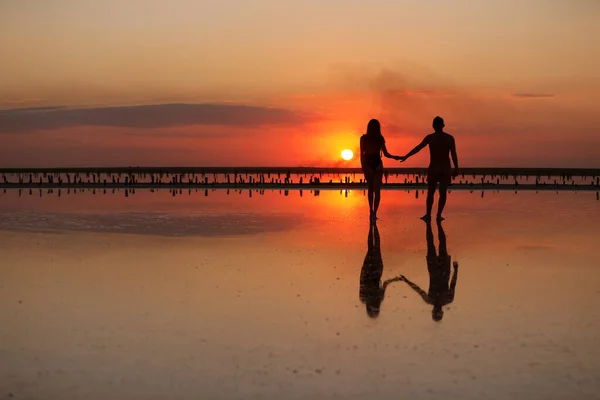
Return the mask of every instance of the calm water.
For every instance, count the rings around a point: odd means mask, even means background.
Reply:
[[[384,192],[378,225],[383,270],[376,266],[377,248],[369,249],[369,230],[364,193],[320,192],[259,193],[214,191],[173,196],[167,191],[105,194],[85,192],[44,195],[10,192],[0,194],[0,398],[31,399],[330,399],[402,398],[419,399],[600,399],[600,204],[595,193],[489,193],[451,192],[442,232],[433,224],[430,237],[422,220],[424,195],[396,191]],[[441,321],[434,321],[429,297],[428,240],[440,251],[439,235],[445,235],[449,262],[457,261],[446,282],[456,273],[453,301],[444,307]],[[390,281],[377,313],[365,305],[381,296],[380,283],[403,275],[414,287],[401,280]],[[361,290],[361,272],[370,276]]]

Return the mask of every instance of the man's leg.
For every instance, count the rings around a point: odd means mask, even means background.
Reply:
[[[434,196],[436,189],[437,184],[435,179],[428,177],[428,190],[426,202],[426,214],[420,218],[428,222],[431,218],[431,213],[434,200]]]
[[[438,205],[437,220],[441,221],[442,219],[443,221],[442,213],[444,209],[446,203],[447,195],[448,182],[444,180],[440,182],[439,193],[439,200]]]
[[[438,226],[438,230],[439,252],[439,256],[442,257],[448,257],[447,247],[446,242],[446,237],[441,221],[438,221],[437,228]]]
[[[433,233],[431,224],[429,221],[426,225],[426,230],[427,252],[427,259],[430,260],[434,260],[437,256],[437,254],[435,246]]]

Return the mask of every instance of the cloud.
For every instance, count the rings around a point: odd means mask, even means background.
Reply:
[[[67,108],[63,106],[44,106],[42,107],[36,107],[22,108],[12,109],[0,110],[0,115],[7,114],[22,114],[39,112],[48,111],[53,111]]]
[[[520,99],[527,99],[546,98],[552,98],[556,97],[552,94],[529,93],[517,93],[511,95],[512,97]]]
[[[434,97],[441,97],[445,98],[447,97],[451,97],[455,95],[455,93],[451,92],[438,91],[432,90],[390,90],[386,92],[390,95],[403,96],[411,96]]]
[[[22,104],[34,102],[39,102],[44,101],[47,99],[37,98],[24,98],[22,99],[9,99],[2,101],[1,102],[5,104]]]
[[[11,133],[58,129],[79,126],[93,126],[135,128],[159,128],[192,125],[215,125],[245,127],[253,127],[269,125],[299,125],[312,121],[316,116],[286,109],[239,105],[221,104],[159,104],[150,105],[89,108],[44,107],[6,110],[0,112],[0,133]]]

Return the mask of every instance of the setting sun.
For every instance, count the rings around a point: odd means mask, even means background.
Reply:
[[[348,149],[346,149],[341,152],[341,154],[342,158],[347,161],[351,160],[353,157],[353,151]]]

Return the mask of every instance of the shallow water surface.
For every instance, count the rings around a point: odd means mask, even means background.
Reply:
[[[177,194],[141,190],[132,195],[84,192],[42,195],[9,191],[0,195],[0,398],[31,399],[248,399],[279,398],[544,399],[599,398],[600,384],[600,251],[600,204],[594,193],[451,192],[442,228],[433,223],[430,230],[418,217],[423,214],[423,192],[384,191],[377,229],[369,229],[364,192],[279,192],[217,191]]]

